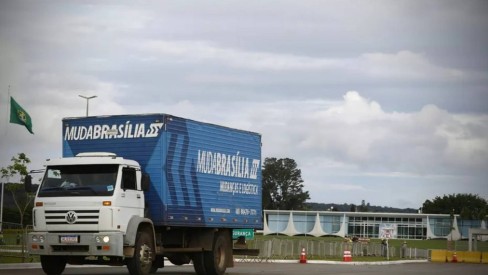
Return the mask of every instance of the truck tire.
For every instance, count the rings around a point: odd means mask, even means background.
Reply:
[[[204,259],[205,269],[208,275],[224,275],[227,267],[227,259],[231,256],[228,252],[230,243],[226,235],[222,233],[215,234],[214,241],[212,251],[208,251],[204,252]]]
[[[51,256],[41,255],[40,258],[43,271],[48,275],[61,275],[64,270],[66,266],[66,260],[64,257],[58,256]]]
[[[159,268],[160,267],[158,267],[154,265],[152,265],[150,270],[149,273],[149,274],[153,274],[157,272]]]
[[[196,253],[192,255],[192,261],[196,275],[207,275],[207,273],[205,269],[204,258],[204,253],[202,252],[198,253]]]
[[[164,257],[161,255],[156,255],[155,259],[152,263],[151,269],[150,270],[150,274],[152,274],[156,273],[159,268],[163,268],[164,266]]]
[[[151,234],[149,230],[143,230],[137,233],[134,254],[133,258],[128,258],[127,265],[128,270],[131,275],[146,275],[150,274],[152,268],[154,255],[154,249],[153,240]]]

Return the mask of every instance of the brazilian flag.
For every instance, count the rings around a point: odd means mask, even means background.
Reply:
[[[31,118],[27,112],[15,101],[13,97],[11,97],[10,100],[10,123],[16,123],[14,124],[24,125],[31,134],[34,134],[32,130],[32,122]]]

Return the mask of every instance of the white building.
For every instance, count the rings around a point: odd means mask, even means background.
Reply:
[[[405,239],[441,239],[456,240],[468,238],[468,231],[470,228],[481,229],[487,229],[488,219],[482,220],[462,220],[459,215],[439,214],[382,213],[366,212],[349,212],[315,211],[271,210],[264,210],[264,224],[263,235],[276,234],[282,234],[290,236],[299,235],[326,236],[338,236],[342,237],[351,236],[356,236],[360,238],[382,238]]]

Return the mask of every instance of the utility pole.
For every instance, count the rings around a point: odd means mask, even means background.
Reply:
[[[79,95],[79,97],[86,99],[87,102],[86,107],[86,116],[88,116],[89,112],[89,100],[98,97],[96,96],[92,96],[86,97],[88,96]]]

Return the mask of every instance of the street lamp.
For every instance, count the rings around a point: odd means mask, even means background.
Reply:
[[[88,116],[89,108],[89,100],[98,97],[96,96],[91,96],[87,97],[87,96],[80,95],[78,96],[87,100],[86,109],[86,116]]]

